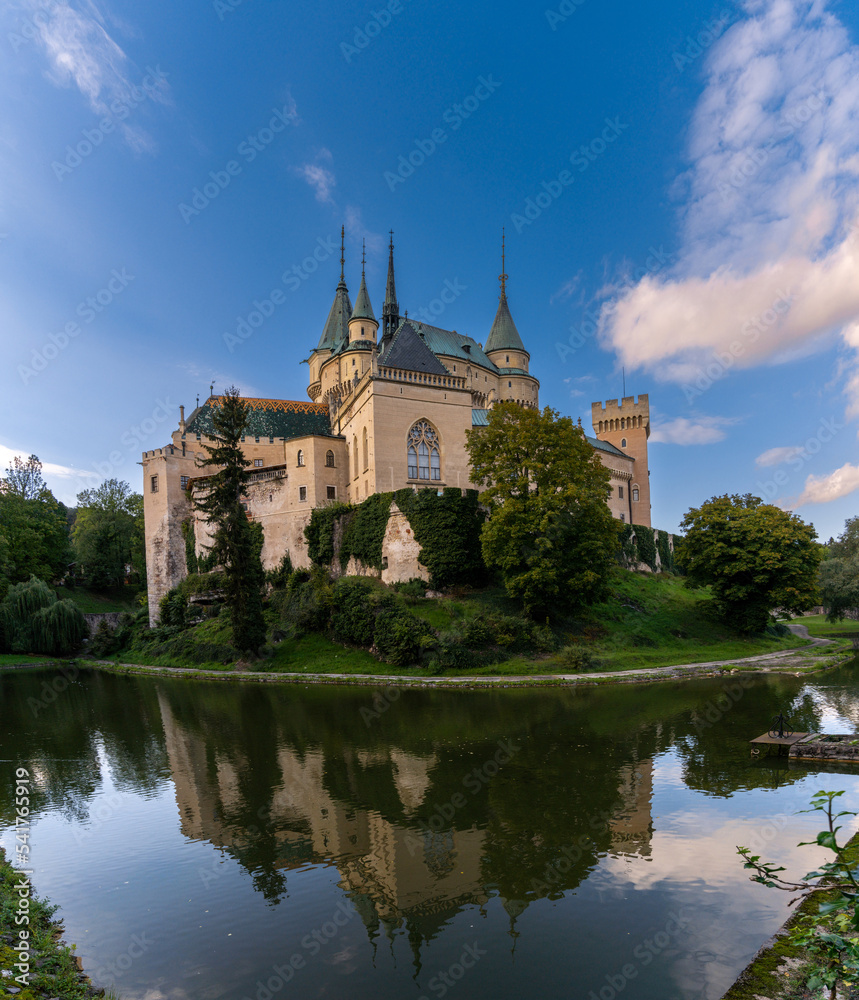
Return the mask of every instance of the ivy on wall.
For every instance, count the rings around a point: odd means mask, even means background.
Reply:
[[[634,568],[642,563],[646,564],[651,570],[672,573],[676,571],[676,566],[668,532],[639,525],[623,524],[619,533],[621,548],[619,555],[621,563],[629,568]]]
[[[392,493],[379,493],[372,495],[350,512],[343,524],[343,533],[339,556],[341,567],[345,568],[352,556],[366,565],[382,571],[382,546],[389,518]]]
[[[181,529],[185,544],[186,564],[188,574],[194,574],[198,573],[199,567],[196,552],[195,536],[193,523],[189,518],[181,523]]]
[[[657,531],[657,545],[661,566],[662,572],[674,572],[675,568],[673,553],[670,546],[668,533],[664,531]]]
[[[416,540],[421,546],[420,562],[429,570],[433,587],[443,587],[460,583],[475,582],[485,571],[480,542],[480,533],[485,516],[478,506],[478,492],[474,490],[463,491],[449,486],[439,495],[438,490],[426,489],[416,492],[407,488],[394,493],[394,500],[411,525]]]
[[[351,504],[340,503],[312,510],[310,521],[304,530],[305,538],[308,544],[308,554],[313,564],[322,566],[330,564],[334,557],[334,535],[335,525],[342,516],[353,509]]]
[[[639,561],[646,563],[654,572],[656,569],[656,560],[657,552],[653,529],[645,526],[635,525],[633,527],[636,539],[636,544]]]

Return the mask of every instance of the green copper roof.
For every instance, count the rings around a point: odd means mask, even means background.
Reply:
[[[348,340],[348,322],[353,310],[345,281],[341,280],[337,287],[334,300],[320,340],[317,347],[318,350],[335,350],[340,343]]]
[[[502,293],[497,311],[485,349],[486,353],[502,350],[510,350],[525,351],[525,348],[509,310],[506,294]]]
[[[485,409],[472,409],[472,427],[484,426],[488,426],[488,417],[489,411]]]
[[[250,410],[244,437],[277,438],[291,439],[311,435],[332,436],[327,405],[309,402],[253,398],[244,399]],[[198,434],[210,437],[214,431],[213,416],[215,410],[220,404],[221,397],[213,396],[194,412],[186,427],[186,438],[193,438]]]
[[[585,435],[587,441],[594,449],[603,451],[609,454],[618,455],[627,458],[631,458],[627,454],[616,447],[607,441],[603,441],[589,435]]]
[[[455,358],[481,366],[491,371],[497,371],[496,365],[487,357],[485,353],[473,339],[463,335],[409,319],[408,321],[423,338],[428,347],[436,354]]]
[[[351,319],[361,319],[370,320],[375,323],[376,319],[371,304],[364,276],[362,275],[361,283],[353,312],[352,311]]]

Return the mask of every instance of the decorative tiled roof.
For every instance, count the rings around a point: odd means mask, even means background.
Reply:
[[[383,357],[378,358],[380,366],[439,375],[446,375],[450,374],[425,341],[416,331],[411,321],[405,321],[400,326],[390,342]]]
[[[245,430],[245,437],[275,438],[292,439],[310,435],[333,436],[330,427],[329,410],[327,405],[310,402],[256,398],[243,398],[250,409],[248,423]],[[214,431],[213,416],[215,409],[221,405],[223,397],[212,396],[192,414],[186,425],[186,437],[201,435],[210,437]]]

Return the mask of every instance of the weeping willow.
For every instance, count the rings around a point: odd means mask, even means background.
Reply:
[[[88,632],[84,616],[78,607],[70,600],[59,601],[56,596],[44,582],[32,576],[29,582],[13,586],[0,606],[0,652],[28,652],[59,656],[68,655],[80,647]]]

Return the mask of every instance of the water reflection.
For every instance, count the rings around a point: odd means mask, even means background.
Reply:
[[[148,955],[133,972],[142,984],[163,983],[164,996],[174,996],[175,976],[199,977],[200,987],[186,996],[239,996],[281,954],[284,940],[299,940],[347,898],[360,916],[363,937],[331,954],[348,956],[336,970],[356,969],[348,995],[404,996],[401,965],[382,973],[379,942],[403,942],[409,953],[408,983],[427,991],[427,977],[447,953],[463,948],[463,927],[483,920],[482,942],[492,941],[493,959],[476,970],[469,995],[513,996],[529,985],[539,965],[544,995],[567,996],[572,975],[598,991],[616,956],[630,955],[687,900],[694,900],[695,920],[639,970],[637,997],[718,997],[742,964],[742,956],[775,929],[780,902],[749,894],[732,849],[774,804],[745,794],[777,795],[781,812],[805,805],[802,791],[786,805],[791,788],[809,778],[807,767],[749,759],[747,741],[787,707],[796,729],[819,730],[824,720],[859,718],[859,700],[851,669],[811,684],[794,677],[692,682],[612,689],[404,693],[388,712],[366,724],[374,691],[153,681],[87,673],[72,679],[62,698],[39,707],[48,674],[0,672],[1,755],[29,768],[35,780],[37,825],[57,816],[80,837],[80,829],[95,830],[92,854],[63,860],[83,870],[95,854],[129,864],[147,842],[148,905],[175,898],[167,936],[184,936],[174,954]],[[243,962],[213,953],[203,916],[216,908],[224,937],[243,934]],[[338,995],[328,967],[307,974],[307,995]],[[153,802],[153,810],[111,810],[107,790]],[[0,826],[14,821],[11,783],[0,786]],[[232,871],[243,871],[264,909],[251,907]],[[189,860],[189,844],[208,846],[208,861]],[[175,802],[176,829],[164,830],[165,804]],[[119,945],[94,943],[95,962],[104,960]],[[177,910],[198,896],[203,900],[190,919]],[[142,900],[130,898],[121,913],[142,913]],[[105,912],[117,913],[115,898],[103,903]]]

